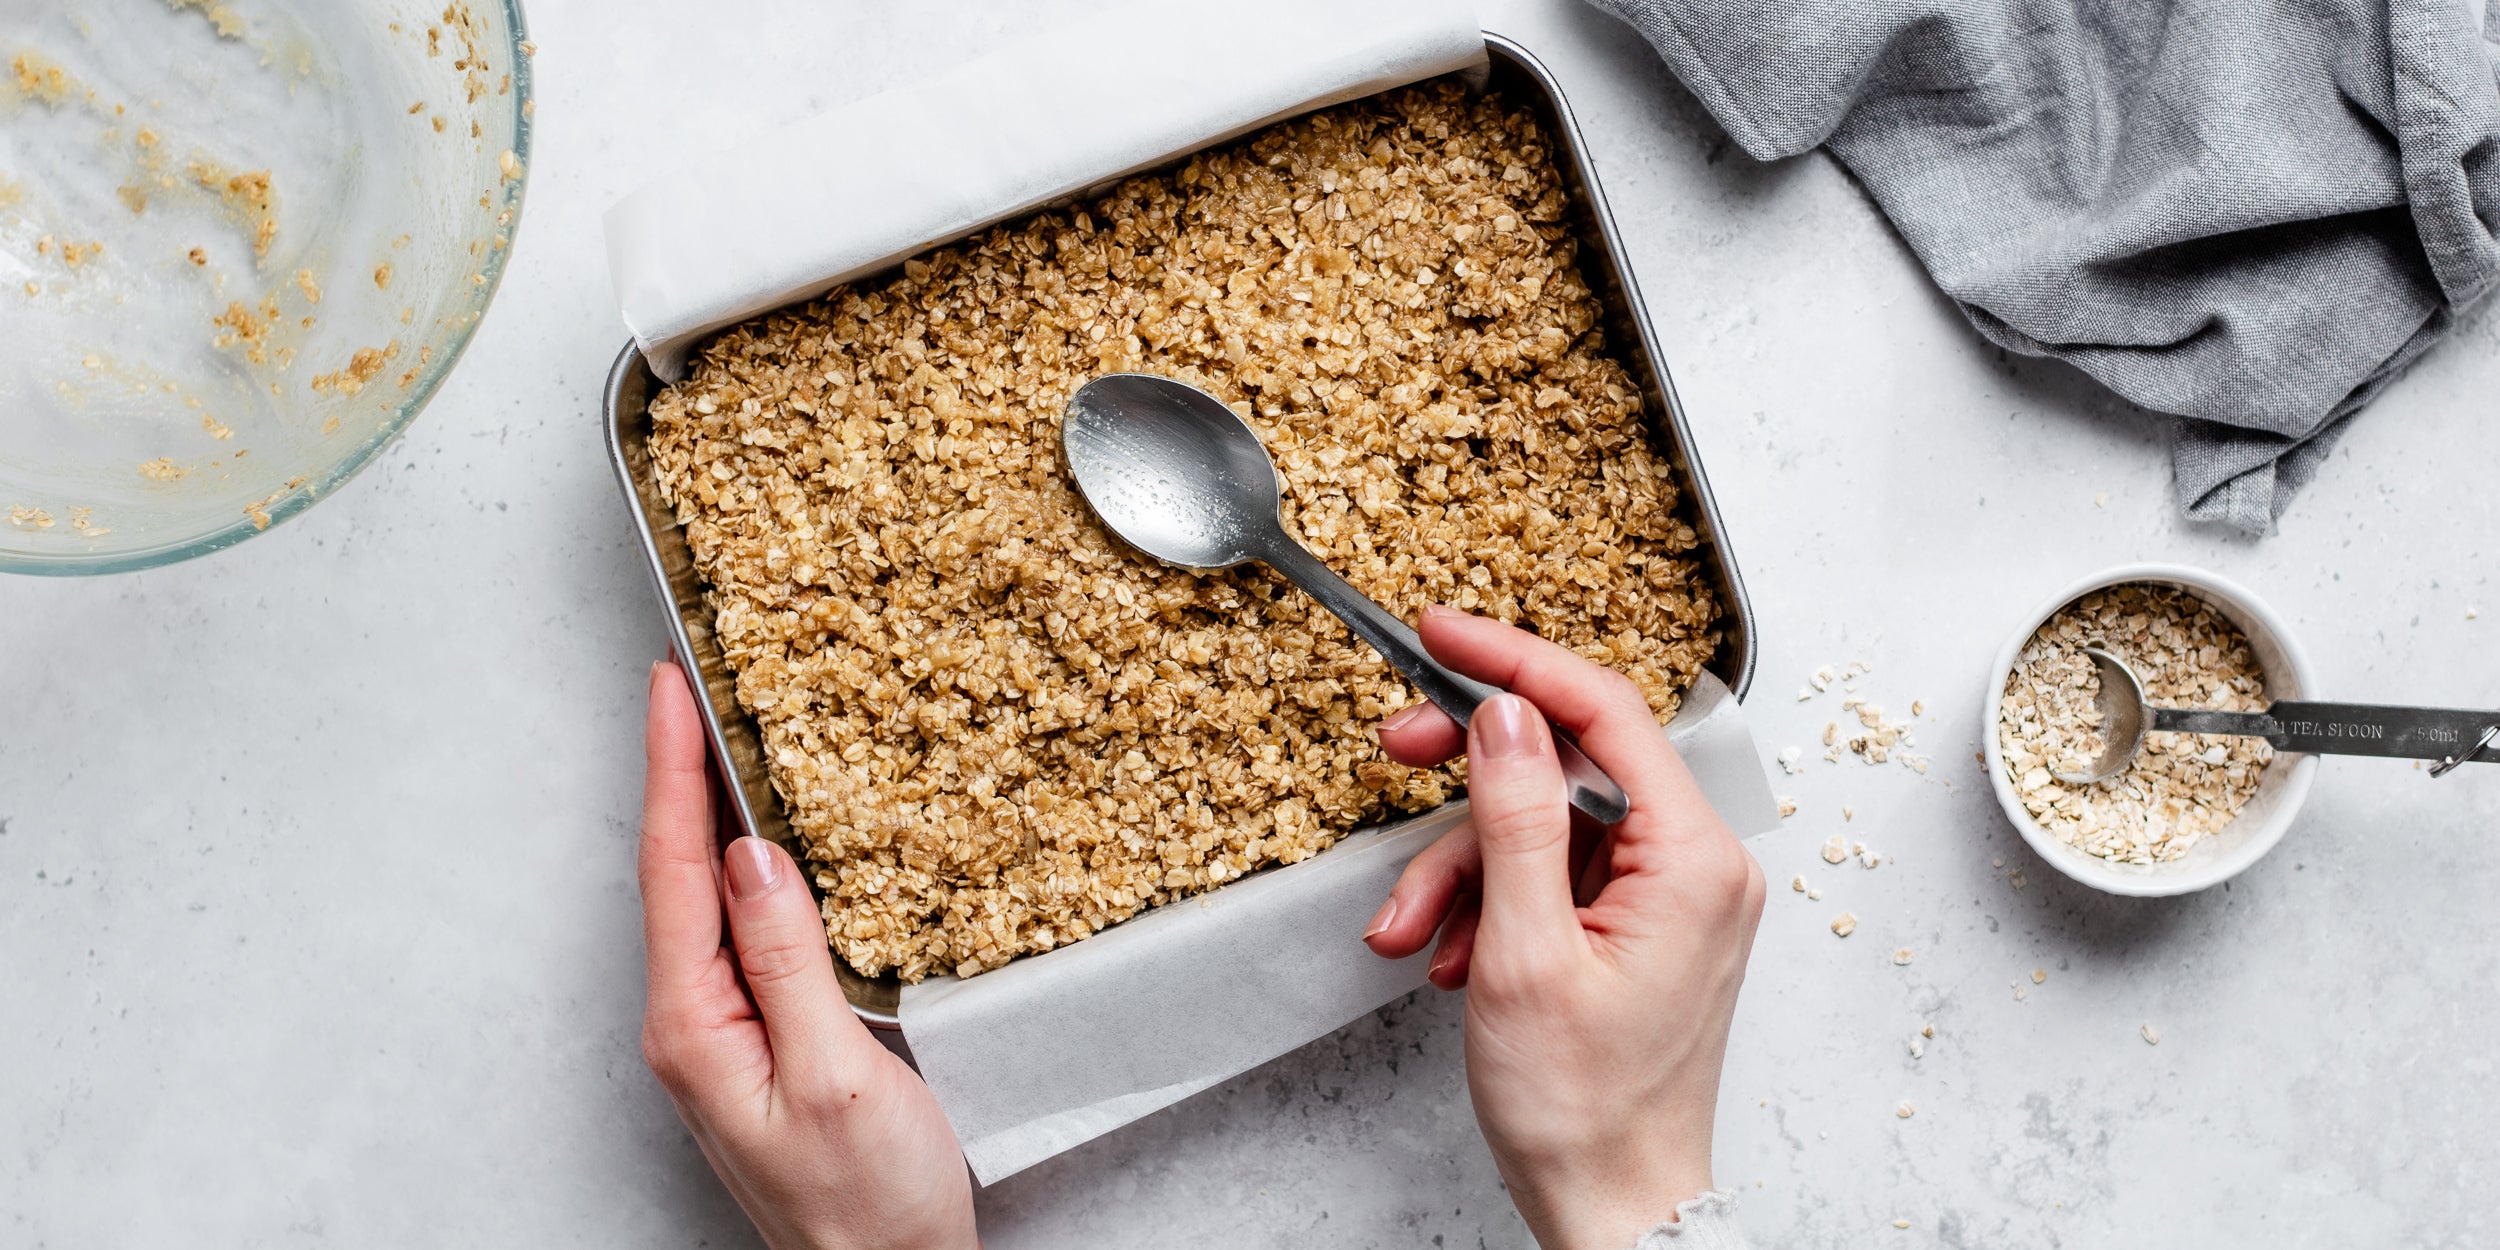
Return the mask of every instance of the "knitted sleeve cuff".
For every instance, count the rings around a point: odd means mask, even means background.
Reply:
[[[1747,1250],[1748,1243],[1736,1218],[1736,1201],[1733,1193],[1713,1190],[1678,1204],[1675,1220],[1660,1223],[1650,1228],[1637,1239],[1631,1250]]]

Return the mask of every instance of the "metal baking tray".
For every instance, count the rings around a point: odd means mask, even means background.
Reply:
[[[1568,224],[1577,238],[1581,274],[1601,299],[1609,347],[1638,383],[1701,539],[1696,555],[1723,608],[1721,646],[1708,668],[1741,699],[1748,690],[1756,662],[1755,617],[1706,477],[1693,455],[1688,416],[1677,399],[1638,288],[1571,109],[1549,70],[1518,42],[1487,32],[1488,86],[1534,110],[1555,151],[1558,168],[1572,193]],[[691,665],[715,757],[723,766],[727,802],[743,831],[789,843],[793,833],[768,777],[759,730],[735,699],[735,678],[720,651],[688,542],[672,510],[659,498],[647,450],[648,401],[661,385],[636,347],[629,342],[611,371],[605,393],[605,419],[611,457],[668,616],[677,653]],[[899,981],[860,976],[836,955],[835,965],[844,993],[856,1013],[874,1027],[898,1028]],[[925,244],[938,247],[1038,210],[1022,210]],[[1098,187],[1049,207],[1090,198]],[[1177,156],[1164,167],[1176,167],[1194,153]],[[886,277],[882,272],[857,280],[866,284]]]

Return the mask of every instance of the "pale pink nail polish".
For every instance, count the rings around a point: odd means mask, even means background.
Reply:
[[[734,840],[724,852],[725,877],[732,896],[740,901],[748,901],[762,896],[776,886],[780,875],[779,859],[762,839],[749,835]]]
[[[1393,896],[1388,899],[1377,913],[1361,937],[1366,941],[1382,933],[1394,922],[1398,909],[1397,899]]]
[[[1471,722],[1476,740],[1474,754],[1490,758],[1513,758],[1537,755],[1543,748],[1539,715],[1526,700],[1515,695],[1504,693],[1492,697],[1479,706]]]

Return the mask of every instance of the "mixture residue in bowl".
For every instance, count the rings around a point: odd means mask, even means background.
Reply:
[[[2120,657],[2135,671],[2152,706],[2262,712],[2269,704],[2262,672],[2244,636],[2230,621],[2191,593],[2165,586],[2129,584],[2091,592],[2052,615],[2026,643],[2006,681],[1997,730],[2008,777],[2034,821],[2063,842],[2113,862],[2145,864],[2178,860],[2204,839],[2228,826],[2254,794],[2273,748],[2261,738],[2151,732],[2134,764],[2119,775],[2091,785],[2067,785],[2052,774],[2083,771],[2102,749],[2097,669],[2082,650],[2096,646]]]

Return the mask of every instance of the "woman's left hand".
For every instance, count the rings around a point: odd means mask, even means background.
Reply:
[[[774,1250],[956,1250],[977,1246],[970,1180],[955,1135],[919,1076],[869,1035],[839,992],[818,908],[790,855],[768,840],[741,836],[718,855],[708,750],[686,677],[675,663],[661,662],[651,672],[645,804],[639,858],[648,970],[644,1055],[715,1171]]]

